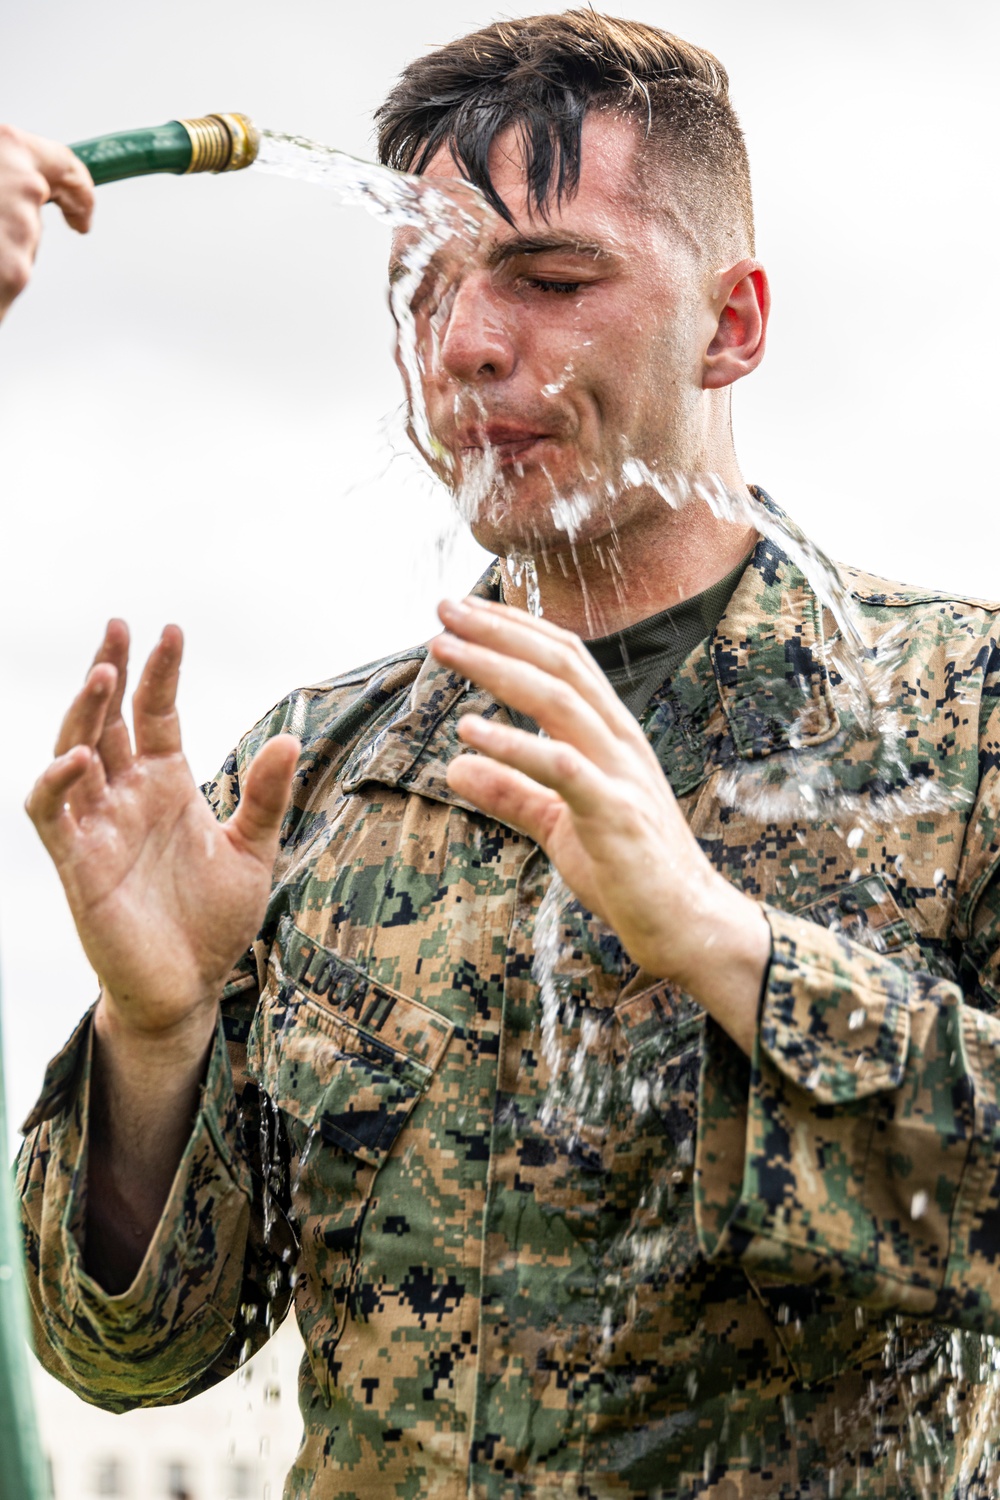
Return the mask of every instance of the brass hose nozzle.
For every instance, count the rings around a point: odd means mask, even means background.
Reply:
[[[260,143],[260,133],[248,117],[240,113],[216,113],[209,116],[178,120],[191,141],[191,159],[185,173],[235,171],[250,166],[256,158]]]

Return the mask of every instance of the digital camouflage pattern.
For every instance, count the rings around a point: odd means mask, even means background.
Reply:
[[[775,942],[752,1064],[674,987],[635,970],[614,935],[575,902],[562,910],[555,1025],[543,1038],[532,937],[550,869],[532,842],[461,803],[445,783],[462,711],[506,712],[416,649],[289,697],[247,737],[208,791],[220,818],[232,813],[245,767],[264,738],[286,729],[303,737],[302,756],[264,928],[229,983],[197,1122],[151,1250],[131,1290],[109,1298],[82,1271],[79,1245],[85,1212],[89,1023],[52,1064],[18,1166],[39,1348],[45,1365],[87,1399],[116,1410],[182,1399],[228,1374],[294,1302],[306,1345],[300,1392],[305,1436],[285,1496],[478,1500],[705,1496],[707,1500],[994,1495],[994,1337],[1000,1330],[1000,975],[1000,663],[996,607],[846,573],[872,660],[890,674],[895,731],[878,744],[856,716],[830,650],[835,625],[802,575],[772,543],[761,540],[718,628],[653,697],[641,721],[691,825],[713,864],[766,907]],[[796,777],[818,790],[812,814],[781,800]],[[496,595],[496,570],[478,587]]]

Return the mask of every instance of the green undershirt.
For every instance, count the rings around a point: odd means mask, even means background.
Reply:
[[[722,617],[749,559],[749,554],[727,575],[698,594],[614,634],[584,642],[616,691],[622,703],[638,719],[660,686],[669,679],[695,646],[712,634]],[[516,727],[537,733],[537,724],[526,716],[508,707],[509,716]]]

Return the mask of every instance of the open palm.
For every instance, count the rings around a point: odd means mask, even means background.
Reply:
[[[296,740],[282,735],[265,744],[246,777],[237,811],[225,824],[218,823],[196,786],[182,751],[176,692],[183,645],[179,628],[168,626],[150,656],[133,699],[134,747],[122,715],[129,642],[125,623],[112,620],[84,687],[65,716],[56,746],[56,759],[35,785],[27,809],[58,870],[86,954],[103,982],[107,999],[133,1027],[146,1031],[166,1030],[217,999],[232,964],[254,937],[266,904],[280,827],[299,749]]]

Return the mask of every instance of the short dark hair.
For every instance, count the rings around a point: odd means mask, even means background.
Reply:
[[[410,62],[375,116],[380,162],[420,175],[441,146],[447,144],[456,163],[508,223],[512,216],[493,185],[487,158],[494,139],[512,125],[519,130],[523,144],[529,206],[545,218],[552,194],[558,204],[579,187],[582,121],[589,110],[614,110],[636,120],[641,133],[640,172],[668,157],[694,190],[685,198],[712,240],[741,241],[753,252],[753,218],[748,161],[742,131],[729,99],[727,70],[712,54],[658,28],[585,10],[500,21]]]

